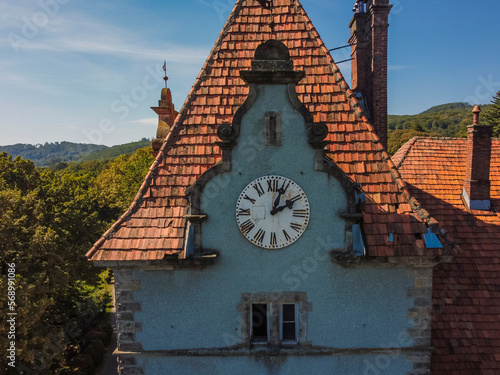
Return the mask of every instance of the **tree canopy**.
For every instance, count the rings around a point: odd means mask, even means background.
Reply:
[[[500,135],[500,92],[499,90],[493,98],[492,103],[487,109],[484,113],[483,119],[481,119],[481,123],[485,124],[494,125],[493,132],[493,136],[498,138]]]
[[[64,363],[64,349],[84,331],[93,316],[98,313],[102,299],[96,292],[99,271],[85,258],[85,254],[106,229],[117,219],[133,198],[152,162],[151,147],[129,155],[124,155],[108,162],[95,161],[68,165],[58,171],[36,167],[33,162],[20,157],[14,158],[4,153],[0,154],[0,245],[0,259],[3,275],[14,263],[16,278],[16,330],[17,372],[13,372],[12,368],[1,368],[9,374],[23,373],[51,374]],[[5,276],[0,281],[0,302],[2,316],[7,317],[8,282]],[[8,325],[0,325],[0,337],[7,337]],[[0,351],[7,352],[8,340],[0,340]]]

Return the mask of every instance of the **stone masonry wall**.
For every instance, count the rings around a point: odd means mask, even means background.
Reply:
[[[414,279],[414,287],[407,289],[407,296],[414,299],[413,307],[408,312],[408,318],[414,320],[414,328],[407,330],[407,336],[413,339],[415,352],[407,354],[407,361],[413,362],[413,371],[407,375],[423,375],[430,374],[431,356],[431,323],[432,301],[432,277],[433,271],[432,267],[420,267],[416,266],[408,269],[408,276]]]
[[[133,270],[114,269],[117,323],[118,359],[118,373],[121,375],[131,375],[144,374],[144,370],[136,364],[136,357],[130,353],[142,351],[142,344],[135,339],[136,332],[142,331],[141,323],[137,323],[134,318],[135,311],[141,311],[141,303],[134,300],[134,292],[140,290],[141,286],[140,281],[133,279]]]

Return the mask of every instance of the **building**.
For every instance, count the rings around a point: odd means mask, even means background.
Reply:
[[[431,324],[434,267],[444,267],[461,249],[435,214],[427,210],[385,151],[384,118],[387,114],[387,85],[381,77],[387,74],[387,35],[389,0],[357,1],[351,28],[354,92],[350,89],[299,1],[291,0],[260,1],[238,0],[182,108],[176,113],[168,91],[164,91],[158,107],[159,129],[155,143],[156,159],[130,208],[86,255],[98,266],[113,268],[116,280],[119,373],[124,374],[303,374],[430,374],[432,349]],[[365,64],[364,58],[377,64]]]
[[[428,138],[414,138],[401,148],[392,158],[407,184],[409,191],[448,232],[448,239],[456,244],[457,254],[450,263],[437,265],[434,270],[432,344],[434,348],[432,359],[432,374],[452,374],[463,375],[500,373],[500,159],[500,139],[491,139],[492,126],[479,125],[479,109],[475,108],[475,123],[468,128],[468,139]]]

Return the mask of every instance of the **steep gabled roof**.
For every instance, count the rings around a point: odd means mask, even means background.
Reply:
[[[432,358],[433,374],[452,374],[463,375],[500,373],[500,154],[500,139],[493,140],[490,175],[491,185],[491,202],[493,207],[491,211],[469,211],[464,205],[461,196],[465,175],[467,151],[466,139],[434,138],[413,138],[393,158],[399,166],[399,171],[408,185],[410,193],[418,199],[453,237],[460,246],[460,250],[450,263],[435,266],[433,292],[434,305],[432,346],[436,348]]]
[[[271,11],[263,9],[255,0],[238,0],[231,14],[201,71],[160,151],[131,207],[86,255],[93,261],[161,260],[166,256],[180,253],[184,246],[186,222],[184,217],[188,212],[185,190],[205,171],[221,159],[216,130],[219,124],[231,121],[234,113],[247,97],[248,89],[238,72],[250,69],[254,51],[260,43],[271,38],[279,39],[288,47],[296,70],[305,70],[305,78],[296,86],[299,97],[312,113],[315,122],[325,122],[329,128],[327,157],[336,164],[355,182],[361,185],[366,196],[363,227],[368,256],[386,256],[441,255],[450,250],[446,245],[444,249],[427,249],[421,236],[434,221],[406,192],[405,185],[385,151],[331,56],[298,0],[276,0],[271,15],[276,25],[272,35],[269,26]]]

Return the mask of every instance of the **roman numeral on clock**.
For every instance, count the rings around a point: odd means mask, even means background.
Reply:
[[[237,215],[240,216],[250,216],[251,214],[251,213],[250,209],[239,209]]]
[[[273,179],[271,180],[267,180],[268,188],[268,192],[276,192],[278,190],[278,186],[279,182],[277,179]]]
[[[297,223],[294,222],[290,224],[290,227],[297,232],[300,232],[301,228],[302,230],[302,225],[297,224]]]
[[[283,233],[285,237],[286,241],[290,241],[291,239],[291,238],[287,232],[283,229]]]
[[[294,210],[293,211],[293,217],[303,218],[307,217],[308,211],[305,209],[296,209]]]
[[[259,197],[263,195],[264,195],[264,189],[263,189],[261,184],[259,183],[261,182],[258,183],[254,185],[253,186],[253,187],[257,192],[259,196]]]
[[[270,246],[272,247],[276,247],[277,245],[277,240],[276,233],[274,232],[272,232],[270,238]]]
[[[251,198],[247,195],[245,195],[244,198],[245,199],[249,201],[253,204],[255,204],[256,200]]]
[[[260,244],[262,243],[266,232],[264,231],[265,230],[259,229],[253,238],[253,242],[254,241]]]
[[[251,231],[255,226],[255,224],[249,219],[240,225],[240,228],[242,232],[246,234],[247,233]]]

